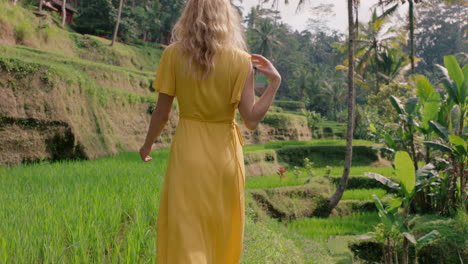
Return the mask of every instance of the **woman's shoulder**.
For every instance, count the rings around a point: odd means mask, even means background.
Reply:
[[[180,56],[182,56],[182,54],[186,54],[183,51],[181,44],[178,42],[173,42],[165,46],[163,53],[166,53],[169,58],[171,58],[171,60],[179,60]]]
[[[170,52],[179,48],[180,44],[179,42],[173,42],[171,43],[166,46],[165,46],[164,50]]]
[[[240,48],[231,45],[225,47],[226,49],[232,56],[235,60],[245,61],[246,60],[250,60],[251,54],[246,51]]]

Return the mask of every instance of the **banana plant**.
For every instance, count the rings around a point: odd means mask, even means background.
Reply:
[[[374,193],[372,196],[376,205],[381,222],[375,227],[377,232],[370,232],[365,235],[369,236],[370,235],[383,243],[383,256],[385,264],[389,264],[398,263],[397,244],[398,240],[402,236],[416,247],[416,252],[420,250],[425,244],[429,243],[437,238],[439,233],[436,229],[416,239],[414,235],[410,230],[407,224],[405,224],[405,219],[402,214],[398,213],[398,207],[385,207],[380,199]],[[415,254],[415,259],[414,263],[417,263],[417,254]]]
[[[384,140],[386,147],[379,150],[389,153],[393,153],[397,150],[404,150],[409,152],[414,162],[415,167],[417,168],[417,157],[416,159],[417,146],[415,143],[415,132],[421,133],[425,141],[429,141],[433,132],[432,127],[428,122],[432,120],[437,120],[445,117],[439,117],[441,106],[441,99],[439,94],[425,77],[421,75],[413,75],[411,78],[417,93],[417,97],[409,98],[405,106],[398,97],[392,96],[389,98],[391,103],[398,115],[400,127],[394,131],[377,130],[372,123],[369,127],[370,132]],[[429,149],[426,145],[424,160],[429,163],[431,158]]]
[[[464,124],[464,120],[468,110],[468,64],[461,67],[454,56],[450,55],[444,57],[444,67],[438,64],[436,64],[442,72],[444,76],[442,83],[449,97],[450,102],[458,107],[459,115],[459,126],[456,135],[460,137],[464,137],[463,130]]]
[[[415,126],[415,129],[422,133],[425,141],[428,141],[433,133],[432,126],[428,123],[432,120],[438,120],[439,111],[441,103],[440,96],[435,90],[427,78],[421,75],[413,75],[411,78],[416,88],[417,95],[419,99],[416,109],[420,122],[420,126]],[[425,156],[425,162],[429,163],[431,158],[429,149],[426,145]]]
[[[468,173],[467,166],[468,168],[468,149],[466,140],[456,135],[450,134],[447,128],[434,121],[429,121],[429,124],[439,137],[437,140],[431,141],[423,141],[423,144],[432,149],[437,150],[443,153],[443,157],[446,156],[448,161],[451,166],[448,175],[448,190],[449,208],[450,206],[453,210],[459,202],[463,203],[467,203],[467,192],[466,192]],[[457,178],[460,178],[460,185],[457,184]],[[456,187],[459,186],[459,189]]]
[[[382,152],[394,155],[397,150],[408,151],[412,157],[413,163],[416,169],[418,167],[416,154],[415,133],[421,126],[419,120],[418,107],[419,97],[410,97],[404,106],[401,100],[394,96],[390,96],[390,101],[398,116],[398,123],[392,124],[397,127],[396,129],[386,128],[386,125],[379,125],[384,128],[377,130],[373,123],[368,126],[372,137],[382,140],[386,146],[378,148]]]
[[[430,163],[416,171],[409,154],[405,151],[397,151],[395,155],[395,159],[393,164],[395,173],[398,179],[398,183],[382,175],[371,172],[365,172],[364,175],[370,178],[374,179],[391,188],[397,190],[398,197],[393,200],[388,208],[385,208],[377,196],[373,195],[376,206],[378,210],[387,243],[384,245],[391,251],[388,247],[395,244],[399,237],[403,236],[403,253],[402,255],[403,263],[408,264],[408,257],[409,243],[417,245],[419,240],[416,240],[408,225],[409,211],[412,201],[416,195],[416,193],[424,188],[426,184],[431,184],[435,180],[428,180],[436,177],[435,167]],[[389,252],[384,253],[385,263],[392,263],[392,258],[388,257]],[[420,241],[425,242],[428,237]],[[431,231],[434,234],[438,231]],[[397,262],[397,255],[395,259]]]
[[[400,140],[401,150],[409,152],[413,162],[413,164],[416,169],[418,168],[416,152],[415,137],[415,132],[417,131],[417,127],[421,126],[419,122],[417,113],[419,97],[413,97],[409,98],[404,106],[398,98],[394,96],[390,96],[390,100],[392,105],[398,114],[400,121],[401,125],[396,131],[396,138]],[[389,140],[390,136],[386,136],[386,140]]]

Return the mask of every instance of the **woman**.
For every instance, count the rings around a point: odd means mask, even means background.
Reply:
[[[244,194],[245,172],[242,148],[243,139],[238,126],[235,121],[235,110],[238,109],[243,122],[249,130],[253,130],[264,116],[272,102],[281,81],[281,77],[273,65],[264,56],[246,53],[246,46],[239,15],[228,0],[188,0],[181,16],[173,29],[171,43],[163,52],[153,86],[159,93],[157,104],[152,116],[145,142],[139,151],[143,162],[153,159],[149,156],[154,141],[158,138],[169,117],[174,96],[178,98],[179,110],[179,122],[171,144],[167,170],[162,189],[157,225],[157,264],[239,264],[242,253],[244,230]],[[252,67],[269,79],[269,85],[257,102],[254,96],[254,71]]]

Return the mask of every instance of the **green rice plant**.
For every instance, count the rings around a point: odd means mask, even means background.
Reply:
[[[286,174],[286,178],[282,180],[276,174],[270,175],[250,177],[246,178],[246,182],[245,187],[246,189],[250,189],[269,188],[285,186],[292,186],[301,185],[305,183],[306,179],[304,178],[299,178],[293,177],[293,172],[287,170]]]
[[[155,259],[156,225],[159,202],[169,150],[152,151],[153,161],[148,163],[141,162],[138,153],[125,153],[115,156],[89,161],[70,161],[24,165],[10,167],[0,166],[0,259],[1,263],[154,263]],[[273,259],[286,263],[304,263],[301,251],[295,246],[296,242],[277,230],[272,222],[255,222],[247,218],[242,263],[271,263]]]
[[[343,235],[355,235],[365,233],[373,230],[373,225],[379,223],[379,218],[376,212],[367,212],[363,213],[355,213],[350,215],[324,218],[319,218],[315,217],[311,218],[304,218],[287,222],[286,225],[289,229],[294,231],[306,237],[316,240],[322,241],[332,236]]]
[[[46,263],[100,263],[111,262],[146,263],[151,261],[155,256],[156,222],[161,188],[168,154],[168,150],[161,150],[153,153],[156,163],[142,163],[137,153],[127,153],[118,156],[83,162],[72,161],[18,166],[9,168],[1,167],[0,172],[0,228],[0,260],[7,260],[1,263],[35,263],[39,261]]]
[[[249,189],[268,188],[292,185],[291,186],[301,185],[312,179],[307,175],[307,171],[304,167],[294,166],[296,167],[289,168],[286,174],[288,176],[286,180],[282,181],[279,180],[277,175],[267,175],[251,177],[246,178],[246,188]],[[389,167],[356,166],[351,168],[351,174],[350,179],[354,177],[358,177],[373,183],[374,181],[369,179],[361,174],[370,171],[391,177],[392,177],[393,169]],[[341,175],[343,168],[339,166],[329,166],[329,168],[323,167],[314,168],[315,176],[322,176],[327,175],[328,170],[330,170],[331,177],[338,179]],[[365,199],[370,199],[373,197],[369,196],[370,197]],[[383,188],[380,192],[384,192]],[[364,186],[356,188],[363,188]],[[371,189],[380,190],[373,188]],[[377,188],[378,184],[376,184]]]
[[[382,198],[387,192],[383,189],[379,189],[375,188],[373,189],[354,189],[346,190],[343,195],[342,200],[371,200],[372,198],[372,194],[378,195],[376,196],[380,198]]]
[[[350,170],[350,175],[364,175],[364,172],[368,172],[369,171],[381,174],[390,177],[394,174],[393,172],[393,168],[389,166],[388,167],[384,167],[362,166],[352,166]],[[343,171],[343,167],[339,166],[329,166],[331,167],[330,171],[330,175],[333,177],[341,177]],[[318,175],[326,175],[327,171],[327,167],[320,167],[315,169]]]
[[[274,127],[282,127],[303,126],[307,126],[307,119],[303,116],[299,115],[282,113],[276,112],[267,112],[267,113],[264,118],[263,117],[262,123],[270,125]]]
[[[240,264],[261,263],[271,263],[269,264],[278,263],[304,263],[303,258],[303,252],[296,245],[295,241],[286,237],[283,233],[274,230],[274,226],[269,222],[265,224],[254,224],[253,221],[247,218],[245,225],[245,232],[247,235],[244,240],[245,245]],[[251,243],[255,241],[257,243]],[[270,241],[266,243],[265,241]]]
[[[279,149],[285,146],[293,146],[316,145],[334,145],[345,146],[347,141],[338,139],[337,140],[329,139],[316,139],[309,141],[271,141],[265,144],[251,145],[247,145],[243,147],[244,151],[248,152],[249,151],[253,151],[267,149]],[[362,145],[378,145],[371,141],[363,140],[353,140],[353,146]]]
[[[305,261],[304,264],[321,264],[336,263],[330,254],[330,251],[325,242],[326,241],[318,241],[308,238],[307,238],[302,235],[295,232],[291,232],[291,229],[286,226],[282,223],[270,218],[266,218],[265,222],[269,229],[277,233],[281,234],[281,237],[289,239],[294,241],[296,246],[300,249],[300,251],[304,256]],[[290,261],[285,263],[291,263]],[[252,262],[255,263],[260,263],[258,262]]]

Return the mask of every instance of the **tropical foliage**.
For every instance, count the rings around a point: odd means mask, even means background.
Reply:
[[[313,205],[327,213],[343,210],[347,205],[337,206],[341,200],[363,200],[374,190],[378,190],[371,201],[372,208],[378,212],[356,217],[358,224],[343,232],[327,232],[328,235],[343,235],[359,229],[361,233],[374,229],[366,235],[375,240],[382,250],[381,261],[388,263],[411,263],[428,243],[441,236],[435,228],[420,229],[410,224],[421,215],[428,213],[453,220],[458,212],[465,212],[468,205],[468,148],[467,144],[468,80],[466,19],[468,8],[462,1],[385,0],[379,2],[368,21],[359,21],[359,0],[348,0],[348,32],[346,36],[327,28],[326,20],[316,16],[308,20],[309,29],[299,32],[281,21],[280,12],[259,5],[252,7],[244,17],[244,25],[250,52],[263,54],[274,62],[284,80],[277,94],[276,112],[274,116],[296,114],[303,115],[314,137],[320,137],[319,128],[323,122],[347,122],[345,162],[341,177],[337,177],[337,167],[331,176],[332,168],[318,168],[319,160],[302,156],[298,159],[303,166],[286,167],[281,164],[276,175],[264,176],[249,180],[247,187],[273,187],[311,183],[314,178],[324,182],[329,180],[336,184],[318,204]],[[116,36],[117,40],[134,45],[147,45],[154,42],[164,44],[169,42],[171,29],[180,13],[185,0],[135,0],[128,2],[120,0],[84,0],[78,2],[79,15],[70,29],[81,33],[111,37],[116,24],[120,26]],[[358,180],[350,174],[353,140],[366,138],[379,143],[382,156],[392,163],[394,176],[369,171]],[[363,191],[348,191],[349,181],[361,183],[363,179],[386,188]],[[289,226],[293,229],[302,229],[305,236],[316,237],[318,231],[309,231],[300,222]],[[312,10],[331,16],[331,5],[321,5]],[[404,4],[408,14],[407,18],[399,18],[399,10]],[[371,219],[371,223],[363,224],[360,219]],[[77,252],[85,255],[86,248],[79,248]],[[278,121],[264,119],[271,125]],[[25,0],[24,3],[37,4],[32,0]],[[115,244],[125,250],[127,245]],[[131,237],[132,244],[140,241]],[[254,149],[260,146],[247,146]],[[241,14],[242,8],[236,7]],[[296,177],[288,177],[292,173]]]

